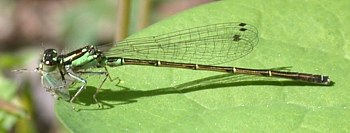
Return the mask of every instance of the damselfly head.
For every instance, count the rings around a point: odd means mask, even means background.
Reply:
[[[57,50],[53,49],[46,49],[43,55],[42,63],[45,65],[47,65],[52,66],[57,64],[56,61],[57,63],[57,59],[58,53],[57,55]]]

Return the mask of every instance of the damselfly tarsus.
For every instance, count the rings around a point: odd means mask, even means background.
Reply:
[[[258,42],[258,31],[254,26],[243,23],[232,22],[230,23],[222,23],[187,29],[155,36],[133,39],[127,39],[121,42],[108,44],[100,46],[89,45],[66,54],[59,55],[56,50],[52,49],[45,50],[41,63],[36,70],[41,74],[42,78],[43,87],[47,89],[51,94],[61,96],[64,100],[69,100],[74,110],[73,100],[76,99],[80,92],[86,88],[87,82],[84,78],[80,77],[80,74],[93,74],[106,75],[93,97],[97,103],[96,95],[108,77],[112,80],[107,70],[107,66],[111,67],[115,67],[123,65],[144,65],[162,67],[168,67],[185,68],[195,70],[204,70],[233,73],[258,75],[263,76],[286,78],[296,80],[319,84],[330,85],[330,80],[327,76],[293,72],[288,72],[260,69],[251,69],[226,66],[215,66],[218,64],[232,61],[245,56],[250,53]],[[73,97],[69,97],[69,93],[66,89],[66,75],[67,75],[83,83],[79,90],[75,93]],[[105,72],[89,72],[84,70],[91,68],[101,68],[105,68]],[[112,47],[109,51],[103,52],[99,50],[108,47]],[[59,78],[52,76],[54,72],[59,74]]]

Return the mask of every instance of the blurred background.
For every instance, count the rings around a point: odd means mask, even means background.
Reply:
[[[203,4],[216,1],[214,0],[102,0],[19,0],[0,0],[0,108],[0,119],[1,125],[0,132],[43,132],[48,133],[68,132],[55,117],[54,108],[55,99],[41,87],[40,78],[39,74],[33,71],[38,65],[43,52],[45,48],[55,48],[59,50],[68,51],[72,49],[91,44],[98,45],[118,41],[152,24],[167,18],[181,11]],[[24,68],[23,72],[14,72],[11,70],[18,70]]]

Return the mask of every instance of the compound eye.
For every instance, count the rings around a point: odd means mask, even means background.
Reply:
[[[49,49],[45,50],[42,61],[44,65],[56,65],[57,58],[57,54],[58,55],[56,50],[54,49]]]
[[[51,66],[56,65],[56,62],[53,60],[43,60],[44,65],[48,65]]]
[[[57,51],[54,49],[47,49],[46,51],[45,49],[44,56],[46,58],[56,58],[57,56]]]

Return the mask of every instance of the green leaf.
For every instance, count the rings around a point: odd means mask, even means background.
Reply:
[[[348,78],[350,65],[349,56],[349,34],[350,18],[347,10],[350,5],[348,1],[339,1],[335,2],[323,0],[297,1],[251,1],[237,0],[235,1],[219,1],[197,7],[178,14],[168,19],[158,23],[130,37],[134,38],[161,34],[182,29],[224,22],[244,22],[256,26],[259,31],[259,37],[260,41],[252,53],[236,61],[222,65],[227,66],[232,66],[267,69],[272,68],[290,67],[291,71],[328,75],[333,82],[331,86],[314,85],[290,80],[242,75],[233,75],[222,73],[202,71],[195,71],[172,68],[162,68],[142,66],[123,66],[109,69],[110,74],[121,79],[121,83],[106,81],[97,97],[104,108],[99,110],[92,96],[100,84],[103,76],[88,76],[88,88],[83,91],[75,101],[75,105],[79,112],[72,111],[70,103],[59,99],[56,104],[56,113],[61,122],[70,130],[74,132],[166,132],[290,132],[346,132],[350,130],[350,112],[349,108],[350,95]],[[71,95],[82,85],[78,82],[70,91]]]

